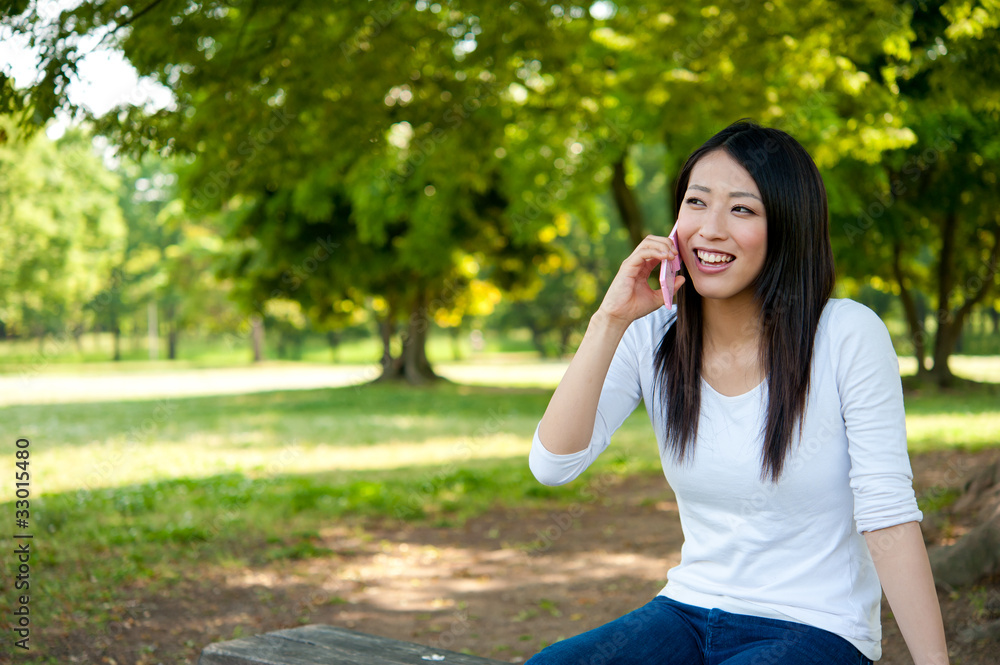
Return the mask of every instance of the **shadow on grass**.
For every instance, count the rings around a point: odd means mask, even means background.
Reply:
[[[196,660],[197,650],[210,642],[297,624],[300,618],[323,622],[357,615],[366,630],[458,649],[475,620],[467,617],[461,606],[472,604],[479,616],[497,605],[497,585],[487,585],[456,594],[450,609],[414,611],[398,606],[390,596],[365,598],[366,582],[350,571],[382,563],[386,556],[402,555],[415,567],[425,554],[458,547],[465,565],[489,568],[505,591],[538,608],[540,590],[534,580],[505,575],[512,556],[523,564],[535,556],[563,556],[575,549],[564,515],[571,514],[592,530],[589,546],[604,553],[609,543],[595,537],[608,527],[601,515],[617,493],[628,492],[634,506],[628,518],[637,520],[656,511],[654,499],[640,503],[635,482],[648,478],[655,496],[670,496],[659,470],[639,469],[626,459],[601,460],[583,480],[558,489],[538,485],[522,460],[477,460],[459,468],[405,469],[341,483],[324,474],[287,475],[259,480],[232,474],[45,496],[33,509],[33,519],[40,556],[32,612],[46,618],[36,662],[60,662],[67,653],[139,663],[145,647],[157,651],[157,658]],[[491,638],[489,633],[466,642],[478,646],[520,642],[517,631],[534,630],[524,616]],[[630,577],[627,562],[618,561],[622,591],[649,583]],[[538,534],[551,531],[557,523],[562,530],[539,546]],[[402,538],[407,545],[388,547],[386,538]],[[444,639],[441,624],[456,628]],[[457,571],[457,580],[477,576]],[[606,572],[596,569],[599,580],[606,581]],[[443,563],[436,554],[425,562]],[[290,579],[279,572],[298,570]],[[141,625],[143,634],[129,632]],[[655,548],[655,537],[644,547]]]
[[[334,472],[255,478],[232,472],[198,479],[183,478],[112,488],[66,492],[33,499],[31,516],[37,553],[33,563],[40,572],[32,581],[33,613],[45,617],[48,637],[88,630],[106,634],[132,613],[129,603],[139,588],[147,597],[168,596],[177,583],[196,580],[208,568],[216,571],[350,555],[351,548],[334,547],[319,535],[332,526],[350,524],[358,528],[460,528],[489,511],[563,506],[573,502],[593,503],[600,498],[590,483],[556,489],[537,484],[523,460],[499,459],[473,460],[434,469],[423,467],[398,469],[351,478]],[[628,461],[608,459],[597,465],[607,479],[635,471]]]
[[[5,424],[19,435],[46,440],[47,450],[112,441],[139,443],[150,440],[183,441],[204,433],[233,435],[250,432],[268,442],[294,440],[307,444],[333,444],[346,447],[404,438],[411,443],[433,438],[467,435],[492,416],[513,425],[518,430],[541,417],[552,390],[529,388],[496,388],[444,383],[419,388],[388,382],[360,386],[203,397],[84,403],[13,405],[0,408]]]

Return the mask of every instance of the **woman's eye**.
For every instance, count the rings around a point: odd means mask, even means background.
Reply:
[[[704,203],[699,199],[695,197],[690,197],[686,199],[686,203],[693,205],[704,205]]]
[[[746,214],[754,214],[754,211],[745,206],[740,205],[733,207],[733,211]]]

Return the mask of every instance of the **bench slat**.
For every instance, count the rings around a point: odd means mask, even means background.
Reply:
[[[428,665],[435,662],[444,665],[494,665],[502,662],[325,625],[310,625],[209,645],[202,652],[197,665]]]

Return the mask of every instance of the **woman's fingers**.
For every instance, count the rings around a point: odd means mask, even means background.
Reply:
[[[673,239],[665,236],[656,236],[650,235],[645,238],[643,243],[649,241],[649,246],[656,249],[661,257],[670,260],[679,255],[679,249]]]
[[[651,261],[658,263],[664,260],[671,260],[677,256],[677,252],[668,238],[660,236],[655,236],[649,235],[636,248],[630,258],[641,258],[648,262]]]
[[[618,273],[609,287],[600,308],[614,318],[629,322],[647,314],[663,304],[662,293],[652,288],[648,282],[649,276],[665,261],[671,261],[678,255],[672,241],[668,237],[647,235],[623,262]],[[675,290],[685,282],[684,278],[680,278],[674,281]]]

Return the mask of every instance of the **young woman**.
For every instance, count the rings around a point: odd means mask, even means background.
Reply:
[[[717,134],[689,157],[679,177],[676,195],[676,238],[648,235],[622,264],[535,432],[528,463],[539,482],[553,486],[574,480],[608,447],[611,437],[642,399],[657,435],[665,477],[675,493],[685,539],[680,564],[667,572],[668,583],[651,602],[615,621],[550,646],[529,661],[532,665],[557,664],[867,664],[881,657],[880,602],[883,588],[915,664],[946,665],[948,660],[941,615],[921,533],[906,444],[903,398],[897,360],[885,325],[870,309],[850,299],[831,299],[835,277],[829,237],[826,192],[819,172],[804,148],[786,133],[740,121]],[[675,279],[676,305],[668,309],[647,281],[654,268],[679,256],[684,266]]]

